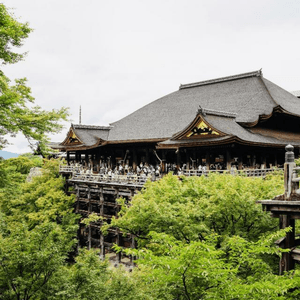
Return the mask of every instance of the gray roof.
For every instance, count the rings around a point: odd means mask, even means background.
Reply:
[[[110,128],[109,126],[99,126],[83,125],[73,124],[72,126],[75,132],[77,137],[79,138],[81,142],[87,146],[91,146],[97,144],[100,138],[102,140],[106,140],[108,139],[108,135]]]
[[[286,141],[282,138],[284,134],[274,132],[270,134],[266,131],[261,130],[260,132],[245,128],[245,125],[254,125],[263,116],[270,116],[275,109],[295,115],[300,117],[300,107],[298,98],[263,77],[261,70],[252,72],[193,83],[181,85],[178,90],[154,101],[120,120],[113,123],[109,127],[81,125],[72,125],[75,132],[84,145],[89,147],[98,144],[101,139],[110,143],[138,141],[152,141],[163,142],[159,145],[167,145],[173,143],[184,143],[183,139],[175,142],[172,138],[189,126],[199,112],[199,107],[203,108],[206,113],[205,118],[210,125],[227,135],[208,139],[212,141],[224,141],[233,137],[252,143],[285,145]],[[201,143],[206,139],[199,139],[196,143]]]
[[[300,145],[300,136],[296,134],[287,133],[276,130],[272,130],[259,128],[259,130],[254,130],[245,128],[239,125],[236,121],[234,117],[230,117],[230,115],[222,115],[220,112],[219,114],[204,110],[204,114],[202,118],[213,127],[219,129],[223,133],[227,135],[223,136],[215,137],[200,138],[196,140],[193,140],[194,143],[199,144],[204,144],[216,142],[225,142],[233,137],[235,137],[247,143],[249,142],[255,144],[257,143],[261,145],[285,145],[293,141],[293,145]],[[167,145],[182,145],[186,144],[191,143],[191,139],[175,140],[169,139],[160,143],[159,142],[160,147]]]
[[[252,123],[258,120],[260,115],[270,115],[275,107],[279,106],[287,111],[300,116],[300,107],[298,98],[269,81],[263,77],[261,71],[252,72],[200,82],[191,84],[181,85],[179,90],[161,98],[145,106],[113,124],[108,137],[109,141],[143,140],[148,139],[163,139],[168,138],[185,128],[194,118],[199,106],[208,109],[228,112],[236,114],[236,122],[245,123]]]

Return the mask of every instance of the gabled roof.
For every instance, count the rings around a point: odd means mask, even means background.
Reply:
[[[236,122],[243,124],[243,126],[254,126],[262,118],[270,118],[275,110],[300,116],[300,109],[299,100],[293,95],[264,78],[261,71],[257,71],[247,73],[194,83],[181,85],[179,90],[161,98],[145,106],[126,117],[112,124],[113,126],[109,134],[109,141],[130,140],[165,139],[180,131],[184,128],[192,121],[199,106],[212,110],[224,111],[236,114]]]
[[[180,85],[179,90],[167,95],[152,102],[113,124],[109,127],[80,125],[72,125],[68,136],[62,144],[68,148],[90,148],[106,144],[144,142],[153,142],[160,143],[158,147],[179,143],[190,143],[190,139],[184,139],[188,133],[183,130],[189,130],[189,126],[197,125],[199,130],[202,125],[194,118],[200,106],[206,110],[204,118],[215,132],[223,132],[218,136],[209,136],[210,143],[236,139],[243,142],[281,145],[283,142],[282,133],[278,132],[277,139],[275,133],[271,136],[267,136],[261,132],[249,130],[260,122],[272,117],[274,113],[289,114],[300,118],[300,105],[298,98],[263,77],[261,70],[252,72],[193,83]],[[77,145],[71,143],[72,131],[78,139]],[[193,142],[195,143],[204,143],[205,138]],[[173,138],[181,134],[180,141]]]
[[[70,129],[65,140],[61,144],[61,146],[64,146],[70,149],[71,148],[77,149],[84,148],[92,148],[101,144],[101,142],[107,141],[109,131],[111,127],[107,126],[96,126],[76,124],[72,124]]]
[[[229,114],[202,109],[202,113],[197,115],[196,119],[201,118],[206,123],[207,127],[213,128],[222,134],[215,135],[204,135],[200,138],[196,139],[186,136],[182,137],[181,133],[174,135],[172,138],[159,143],[157,147],[161,149],[168,148],[173,148],[195,146],[204,146],[220,144],[225,144],[234,142],[247,145],[274,146],[284,146],[292,141],[294,145],[300,145],[300,138],[299,134],[294,134],[283,132],[279,130],[274,130],[259,128],[248,129],[241,126],[237,123],[235,118]],[[193,126],[194,121],[190,124]],[[186,128],[182,133],[186,132]],[[189,125],[187,128],[191,128]]]

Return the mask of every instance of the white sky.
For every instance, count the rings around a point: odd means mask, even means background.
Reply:
[[[26,61],[3,67],[4,71],[10,79],[27,77],[37,104],[48,110],[62,106],[69,107],[73,124],[78,122],[79,106],[82,105],[82,123],[92,125],[106,125],[123,117],[148,103],[157,99],[178,89],[180,83],[188,83],[253,71],[262,68],[265,77],[288,91],[300,90],[299,58],[300,44],[300,0],[295,0],[125,0],[3,0],[6,6],[14,9],[14,13],[22,22],[27,21],[34,30],[21,49],[29,52]],[[26,141],[19,138],[10,141],[15,143],[4,150],[20,153],[28,151]],[[62,141],[65,137],[70,124],[58,135],[51,137],[53,141]]]

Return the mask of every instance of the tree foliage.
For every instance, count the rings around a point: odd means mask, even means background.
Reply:
[[[8,11],[4,4],[0,3],[0,58],[3,63],[16,63],[24,58],[24,54],[19,53],[14,51],[13,47],[21,47],[23,43],[24,39],[26,39],[32,30],[27,23],[22,23],[17,21],[13,14],[8,12]]]
[[[6,177],[0,189],[0,299],[8,300],[13,299],[25,300],[34,299],[40,300],[45,299],[70,299],[89,300],[96,299],[135,300],[156,299],[148,296],[149,288],[145,285],[136,272],[130,273],[121,269],[115,269],[110,267],[107,261],[101,261],[96,251],[83,249],[74,259],[70,259],[70,253],[74,253],[75,247],[77,242],[76,237],[78,226],[78,215],[73,213],[74,196],[67,196],[64,192],[64,180],[58,175],[58,161],[44,160],[35,156],[26,155],[12,159],[0,161],[0,169]],[[30,182],[26,182],[26,178],[31,167],[42,167],[40,176],[33,177]]]
[[[278,260],[283,250],[274,246],[274,241],[286,233],[281,231],[277,232],[278,220],[272,218],[264,212],[256,200],[269,199],[283,192],[283,178],[281,174],[267,176],[266,179],[241,177],[228,175],[210,175],[206,177],[179,178],[170,174],[158,182],[153,183],[149,182],[141,192],[133,198],[131,206],[126,206],[124,200],[120,199],[122,207],[120,216],[112,220],[111,224],[106,226],[118,226],[124,231],[134,234],[138,242],[138,250],[126,250],[127,253],[138,257],[137,263],[141,277],[145,285],[151,285],[152,289],[151,294],[154,299],[229,299],[288,299],[298,293],[299,271],[282,276],[278,276]],[[120,247],[115,246],[115,250],[122,251]]]
[[[18,133],[22,133],[27,139],[31,147],[36,149],[38,141],[40,144],[40,149],[43,153],[47,148],[46,145],[48,141],[47,134],[58,132],[62,127],[59,121],[67,119],[68,113],[67,109],[63,107],[62,109],[47,111],[38,106],[34,106],[34,99],[31,94],[31,90],[26,84],[27,78],[17,79],[13,85],[0,69],[0,149],[4,148],[8,143],[6,136],[9,135],[13,137]],[[21,47],[24,41],[32,30],[27,23],[18,22],[12,13],[10,13],[4,5],[0,3],[0,61],[4,64],[10,64],[15,63],[23,59],[25,54],[14,51],[14,47]]]
[[[184,240],[188,243],[192,241],[205,240],[205,236],[213,232],[222,237],[237,235],[244,237],[250,240],[256,240],[263,233],[270,232],[278,227],[277,221],[269,217],[255,202],[262,199],[269,199],[283,192],[282,175],[269,176],[265,179],[259,178],[250,178],[237,176],[212,174],[208,177],[185,177],[179,178],[170,174],[159,181],[154,183],[147,182],[143,191],[134,197],[131,206],[127,206],[121,198],[122,209],[120,214],[121,218],[113,219],[112,226],[116,226],[127,232],[134,234],[141,245],[147,243],[147,236],[150,231],[161,232],[170,234],[179,240]]]

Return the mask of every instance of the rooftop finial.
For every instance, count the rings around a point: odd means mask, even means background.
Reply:
[[[80,104],[79,115],[79,124],[81,124],[81,106]]]
[[[205,110],[200,106],[202,105],[199,105],[198,112],[198,114],[201,114],[205,116],[206,114],[205,115]]]

